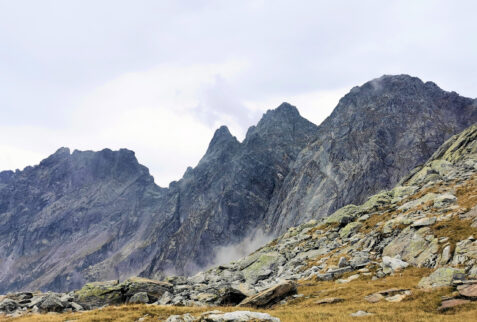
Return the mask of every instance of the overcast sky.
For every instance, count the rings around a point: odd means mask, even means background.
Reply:
[[[436,82],[441,88],[472,97],[477,97],[477,1],[316,1],[212,1],[68,0],[46,1],[0,0],[0,169],[14,169],[36,164],[62,146],[83,150],[91,150],[128,148],[134,150],[139,161],[148,167],[161,187],[181,177],[187,166],[195,166],[206,149],[215,129],[224,123],[241,141],[248,127],[257,122],[263,113],[285,101],[297,106],[303,116],[318,125],[332,111],[341,96],[354,86],[385,74],[405,73]]]

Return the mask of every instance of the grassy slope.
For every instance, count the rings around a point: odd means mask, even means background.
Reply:
[[[265,310],[255,310],[269,313],[274,316],[279,317],[283,322],[292,321],[304,322],[309,321],[356,321],[349,314],[361,310],[376,314],[372,316],[358,319],[369,321],[475,321],[477,314],[477,303],[473,303],[463,306],[458,309],[442,313],[437,310],[442,296],[452,294],[450,289],[444,288],[428,292],[415,288],[421,277],[426,275],[431,271],[428,269],[409,268],[399,274],[374,281],[364,277],[346,284],[338,284],[332,281],[327,282],[305,281],[300,282],[299,293],[306,296],[292,300],[285,305],[281,305]],[[144,321],[155,321],[164,319],[173,314],[191,313],[196,314],[214,309],[225,311],[233,311],[239,309],[234,307],[204,308],[180,307],[145,305],[123,305],[125,306],[112,307],[81,313],[33,315],[12,319],[14,321],[64,321],[68,320],[85,321],[134,321],[145,316]],[[383,301],[372,304],[364,300],[364,296],[394,287],[411,289],[413,294],[408,298],[399,303],[390,303]],[[343,303],[320,305],[315,304],[316,300],[328,297],[339,297],[345,299]]]

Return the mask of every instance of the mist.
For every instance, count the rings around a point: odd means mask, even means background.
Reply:
[[[258,229],[253,231],[246,237],[238,243],[226,246],[216,248],[215,253],[214,262],[209,266],[223,265],[242,258],[252,253],[272,240],[273,240],[273,235],[268,234],[264,233],[262,229]]]

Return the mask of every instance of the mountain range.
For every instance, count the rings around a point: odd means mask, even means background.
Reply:
[[[442,90],[436,84],[405,75],[385,75],[353,89],[341,99],[332,114],[319,127],[304,119],[295,107],[287,103],[265,113],[257,125],[250,128],[241,143],[223,126],[216,131],[205,154],[196,167],[187,169],[182,179],[164,188],[157,186],[147,168],[139,164],[133,152],[128,150],[72,151],[64,147],[35,166],[19,171],[0,171],[0,293],[24,289],[35,289],[63,291],[79,288],[86,282],[111,279],[121,280],[134,275],[157,278],[170,274],[191,274],[216,262],[216,249],[238,244],[255,235],[274,237],[303,222],[328,216],[336,210],[350,203],[359,204],[382,189],[389,189],[409,175],[417,172],[446,139],[477,122],[477,100]]]

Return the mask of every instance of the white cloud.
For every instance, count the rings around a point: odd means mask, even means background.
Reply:
[[[297,106],[303,116],[318,124],[328,115],[348,89],[383,74],[406,73],[436,82],[442,88],[475,97],[475,80],[477,76],[477,42],[471,40],[477,32],[474,16],[477,9],[475,1],[373,1],[287,1],[247,0],[236,2],[212,1],[141,1],[137,4],[121,0],[23,1],[0,1],[0,99],[0,169],[13,169],[36,163],[61,146],[80,149],[129,148],[135,151],[140,162],[149,167],[157,182],[162,185],[180,177],[187,166],[196,164],[206,149],[216,127],[225,123],[239,139],[243,138],[247,127],[255,123],[263,112],[286,101]]]
[[[211,64],[197,64],[181,66],[169,65],[161,65],[149,70],[125,74],[102,85],[78,101],[71,118],[68,130],[71,138],[71,147],[79,149],[100,149],[107,147],[115,149],[125,147],[135,151],[140,162],[149,167],[157,183],[166,187],[170,181],[179,179],[188,166],[195,166],[205,151],[215,129],[221,124],[228,124],[238,129],[243,125],[234,118],[241,112],[231,108],[230,102],[237,99],[229,94],[226,100],[214,100],[217,93],[224,89],[222,85],[217,88],[217,81],[224,83],[233,78],[247,67],[244,62],[232,60],[223,63]],[[197,117],[199,108],[207,112],[206,118]],[[237,103],[237,108],[247,108]]]

